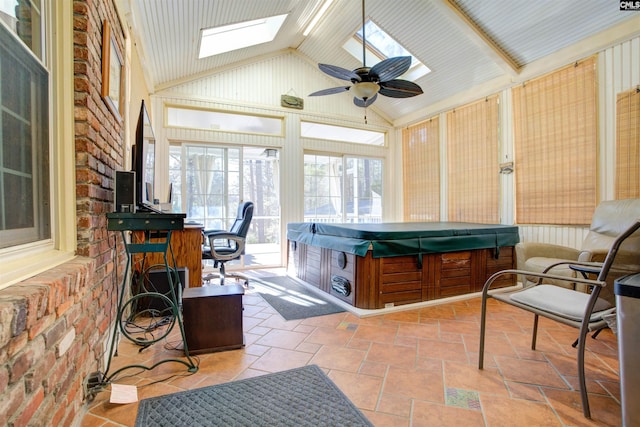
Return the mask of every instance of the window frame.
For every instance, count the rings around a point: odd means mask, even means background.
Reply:
[[[73,26],[73,2],[56,2],[56,7],[52,7],[50,0],[43,0],[41,6],[42,33],[44,40],[44,63],[49,72],[49,142],[51,221],[51,239],[7,248],[0,250],[0,290],[57,266],[74,258],[77,245],[75,191],[68,191],[76,186],[75,177],[74,101],[74,81],[68,77],[74,75]]]
[[[329,216],[318,217],[316,211],[316,215],[303,215],[303,221],[324,222],[333,223],[337,222],[348,223],[373,223],[382,222],[383,218],[384,194],[384,187],[385,159],[377,157],[342,153],[333,153],[319,152],[311,150],[305,150],[303,157],[303,211],[304,213],[307,200],[306,183],[308,176],[305,171],[307,162],[306,156],[326,157],[330,159],[341,159],[340,163],[341,169],[339,178],[341,182],[339,198],[341,211],[339,215]],[[378,219],[370,215],[370,221],[362,221],[359,219],[367,217],[349,215],[347,205],[349,201],[347,191],[348,182],[344,173],[347,169],[347,163],[349,159],[357,161],[366,160],[371,160],[380,162],[380,176],[381,180],[380,184],[381,190],[380,214]],[[329,195],[325,197],[331,198],[336,196]]]

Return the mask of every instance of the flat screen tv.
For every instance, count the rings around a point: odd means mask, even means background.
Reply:
[[[141,105],[139,117],[136,129],[135,142],[132,151],[132,168],[135,173],[135,188],[137,209],[143,211],[157,211],[154,194],[155,156],[155,139],[148,112],[143,99]]]

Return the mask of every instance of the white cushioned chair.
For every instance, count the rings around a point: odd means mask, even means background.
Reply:
[[[546,272],[561,276],[576,277],[577,273],[569,268],[565,261],[594,262],[603,262],[613,242],[617,237],[640,217],[640,199],[624,199],[620,200],[603,201],[597,207],[593,215],[589,231],[580,249],[545,243],[521,242],[516,245],[517,269],[539,273]],[[625,247],[640,253],[640,236],[634,236],[625,241]],[[557,280],[550,278],[543,278],[543,282],[573,289],[574,283],[562,280]],[[527,285],[527,281],[538,281],[539,277],[522,275],[520,279],[523,285]],[[584,291],[585,287],[577,283],[577,288]]]

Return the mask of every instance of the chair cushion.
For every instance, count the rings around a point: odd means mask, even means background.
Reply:
[[[544,257],[532,257],[526,260],[523,270],[541,273],[551,265],[558,262],[567,261],[563,259]],[[558,266],[549,271],[549,274],[570,277],[576,277],[575,271],[571,270],[567,264]],[[550,279],[545,279],[543,283],[551,283],[557,286],[568,288],[573,288],[573,285],[569,282]],[[538,279],[533,276],[528,276],[527,279],[532,282],[536,282]]]
[[[586,306],[590,297],[588,294],[552,285],[537,285],[515,293],[510,295],[510,299],[525,305],[572,320],[579,321],[583,319]],[[594,307],[591,320],[600,320],[602,315],[600,312],[613,308],[612,305],[602,298],[598,298]]]
[[[551,258],[547,257],[533,257],[526,260],[524,270],[528,271],[537,272],[542,272],[551,265],[560,262],[568,261],[564,259]],[[550,274],[565,276],[570,277],[575,277],[575,272],[569,268],[568,264],[564,264],[553,268],[549,273]]]

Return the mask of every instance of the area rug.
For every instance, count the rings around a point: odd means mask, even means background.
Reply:
[[[195,427],[218,426],[314,426],[373,426],[360,411],[324,373],[317,365],[309,365],[300,368],[172,394],[146,399],[140,401],[135,427],[190,426]]]
[[[254,280],[252,282],[255,286],[256,291],[286,320],[292,320],[331,314],[346,311],[336,304],[329,301],[287,276],[273,276],[275,277],[260,278],[261,283]]]

